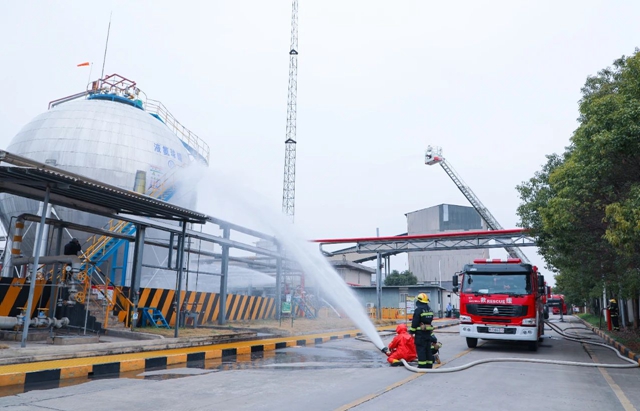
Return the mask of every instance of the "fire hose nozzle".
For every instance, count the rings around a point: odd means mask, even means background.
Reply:
[[[389,352],[389,348],[385,346],[385,347],[382,348],[381,351],[382,352],[385,354],[388,354]]]

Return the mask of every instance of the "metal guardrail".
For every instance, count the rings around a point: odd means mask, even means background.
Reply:
[[[161,102],[153,99],[147,99],[145,106],[145,111],[158,115],[166,125],[168,127],[187,145],[192,148],[201,156],[205,159],[207,164],[209,163],[210,149],[207,143],[192,132],[175,119],[175,118]]]

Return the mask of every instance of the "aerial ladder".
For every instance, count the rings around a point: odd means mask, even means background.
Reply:
[[[439,147],[428,146],[425,155],[425,164],[430,165],[440,164],[449,177],[451,178],[458,188],[485,222],[490,230],[502,230],[503,228],[496,219],[473,192],[464,182],[458,174],[446,160],[442,155],[442,149]],[[504,247],[511,258],[518,258],[524,263],[529,263],[529,260],[523,252],[517,247]]]

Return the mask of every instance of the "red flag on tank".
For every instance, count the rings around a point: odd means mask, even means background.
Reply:
[[[78,64],[77,67],[89,66],[91,64],[88,62],[85,62]]]

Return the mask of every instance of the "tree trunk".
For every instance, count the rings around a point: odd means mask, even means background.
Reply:
[[[632,298],[633,306],[633,323],[634,329],[639,329],[640,327],[639,308],[639,304],[640,300],[638,298],[634,298],[633,300]]]

